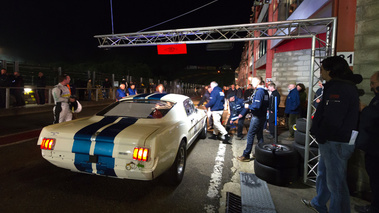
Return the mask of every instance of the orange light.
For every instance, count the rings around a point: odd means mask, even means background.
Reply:
[[[146,148],[141,148],[135,147],[137,148],[134,148],[133,154],[133,158],[134,160],[143,161],[147,161],[148,159],[148,149]]]
[[[41,147],[40,147],[41,149],[52,150],[54,149],[55,141],[55,139],[51,138],[44,138],[41,143]]]

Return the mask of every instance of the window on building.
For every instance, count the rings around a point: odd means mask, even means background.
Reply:
[[[262,40],[259,42],[259,46],[258,59],[262,57],[262,56],[266,54],[267,50],[267,40]],[[262,21],[263,22],[267,22],[268,20],[268,14],[266,13]],[[265,37],[268,35],[263,34],[260,36]]]
[[[278,21],[280,21],[287,20],[290,15],[295,11],[304,0],[281,0],[279,3],[278,11],[279,9],[278,17]]]

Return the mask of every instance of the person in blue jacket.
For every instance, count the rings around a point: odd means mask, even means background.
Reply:
[[[310,201],[302,199],[302,201],[307,207],[320,213],[333,212],[350,213],[350,195],[347,183],[347,163],[355,148],[355,140],[358,128],[359,110],[359,95],[356,85],[362,81],[362,75],[353,74],[346,60],[338,56],[325,58],[321,63],[322,64],[320,74],[322,79],[326,81],[324,85],[323,97],[315,113],[310,131],[315,137],[318,143],[320,156],[318,166],[318,171],[316,181],[316,189],[317,195]],[[326,204],[329,203],[329,210]]]
[[[237,131],[237,138],[241,140],[243,139],[243,135],[242,133],[244,124],[245,116],[244,114],[240,119],[239,116],[244,109],[244,100],[239,98],[236,96],[231,95],[229,98],[230,115],[228,121],[226,125],[226,129],[229,133],[229,131],[234,122],[238,120]]]
[[[134,83],[130,83],[130,87],[128,88],[128,92],[130,96],[133,95],[137,95],[137,91],[135,87],[135,84]]]
[[[293,125],[295,124],[299,114],[300,98],[299,93],[296,87],[296,82],[291,82],[288,86],[289,93],[286,99],[285,105],[285,114],[288,114],[288,118],[289,138],[288,136],[287,140],[294,140],[294,132]]]
[[[243,162],[250,162],[250,155],[252,151],[253,143],[256,134],[258,143],[264,143],[263,136],[263,129],[265,121],[266,121],[267,109],[269,105],[269,96],[268,92],[265,88],[263,79],[260,77],[254,77],[252,80],[253,87],[255,90],[253,96],[252,102],[249,106],[249,110],[252,112],[252,116],[249,129],[247,135],[247,144],[242,156],[236,158]],[[247,113],[247,109],[244,108],[239,116],[241,118]]]
[[[226,130],[222,124],[221,125],[221,121],[224,109],[224,102],[225,94],[215,81],[212,81],[210,85],[212,90],[209,103],[207,103],[205,107],[208,108],[210,107],[213,119],[213,124],[214,128],[212,136],[208,138],[217,140],[217,136],[220,132],[221,134],[221,140],[222,138],[224,144],[230,144],[229,140],[230,138]]]
[[[116,100],[118,101],[123,98],[127,96],[125,90],[125,84],[123,83],[121,83],[119,89],[116,90]]]

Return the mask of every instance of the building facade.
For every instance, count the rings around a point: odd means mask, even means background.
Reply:
[[[337,28],[335,48],[334,54],[343,56],[349,63],[353,71],[360,74],[364,77],[364,81],[358,86],[365,90],[366,95],[361,98],[362,102],[367,104],[373,95],[369,88],[369,77],[377,70],[379,70],[378,62],[379,56],[379,38],[378,34],[379,28],[377,28],[379,21],[379,2],[374,0],[316,0],[254,0],[252,10],[251,23],[257,23],[304,19],[311,19],[331,17],[337,17]],[[307,38],[305,39],[281,40],[259,40],[246,42],[242,56],[236,79],[236,83],[242,86],[247,85],[252,76],[262,76],[267,82],[272,81],[276,83],[282,95],[287,95],[287,86],[289,82],[303,83],[309,91],[309,78],[311,66],[311,40]],[[325,37],[325,34],[320,33],[319,38]],[[274,32],[269,30],[269,34]]]

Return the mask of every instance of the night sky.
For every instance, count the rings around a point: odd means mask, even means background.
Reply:
[[[58,0],[54,1],[40,0],[13,0],[2,2],[0,6],[1,21],[0,26],[0,55],[11,55],[25,61],[31,60],[44,62],[51,61],[71,61],[90,60],[105,54],[129,54],[156,55],[156,47],[130,47],[114,48],[109,51],[98,48],[97,40],[92,37],[95,35],[108,34],[112,33],[110,5],[110,0]],[[180,1],[176,0],[146,1],[113,0],[114,28],[114,33],[127,33],[136,32],[185,13],[211,2],[213,0],[194,0]],[[199,27],[238,24],[248,23],[253,0],[219,0],[212,4],[185,16],[146,31]],[[235,65],[240,60],[243,43],[235,44],[233,51],[225,51],[209,52],[205,51],[205,45],[189,45],[187,57],[191,58],[190,63],[203,65],[214,60]]]

